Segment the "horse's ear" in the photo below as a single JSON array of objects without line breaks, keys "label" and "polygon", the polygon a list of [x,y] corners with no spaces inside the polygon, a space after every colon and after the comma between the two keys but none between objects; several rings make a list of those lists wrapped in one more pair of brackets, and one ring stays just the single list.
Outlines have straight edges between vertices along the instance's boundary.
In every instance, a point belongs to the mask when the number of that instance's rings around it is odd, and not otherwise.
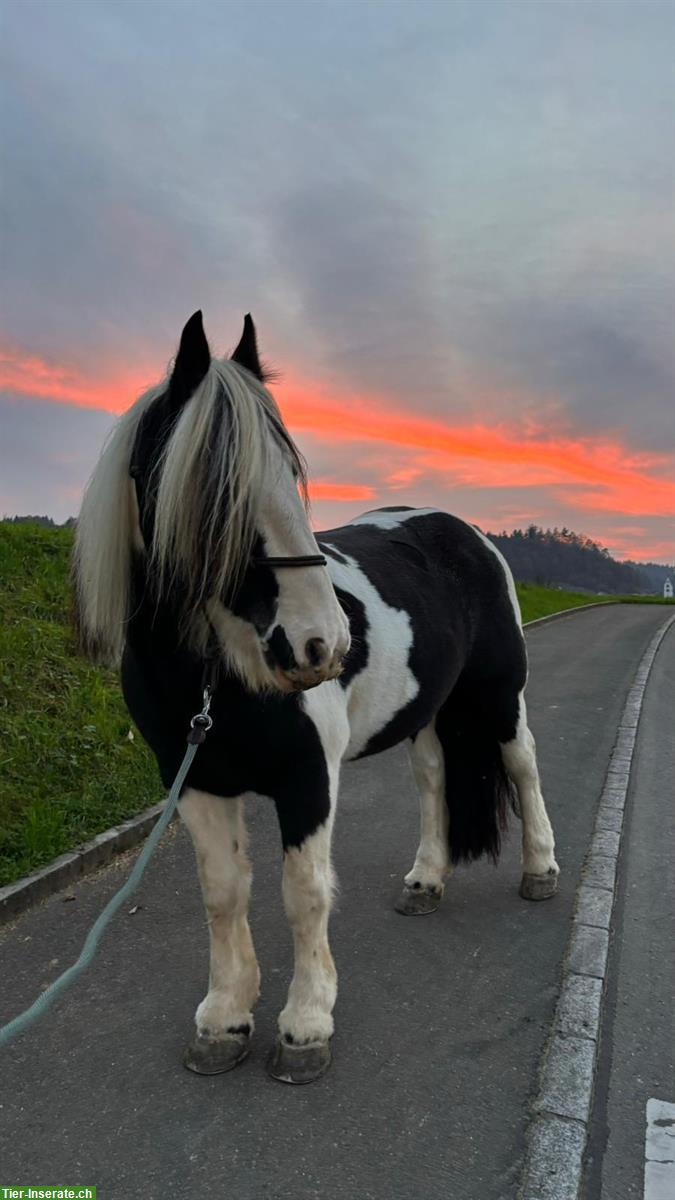
[{"label": "horse's ear", "polygon": [[171,407],[179,408],[188,401],[207,373],[211,362],[210,349],[204,333],[201,310],[197,310],[188,320],[182,332],[180,343],[169,385],[168,397]]},{"label": "horse's ear", "polygon": [[238,345],[232,354],[231,359],[248,370],[260,381],[264,381],[265,374],[261,365],[258,353],[256,330],[250,313],[245,315],[243,332]]}]

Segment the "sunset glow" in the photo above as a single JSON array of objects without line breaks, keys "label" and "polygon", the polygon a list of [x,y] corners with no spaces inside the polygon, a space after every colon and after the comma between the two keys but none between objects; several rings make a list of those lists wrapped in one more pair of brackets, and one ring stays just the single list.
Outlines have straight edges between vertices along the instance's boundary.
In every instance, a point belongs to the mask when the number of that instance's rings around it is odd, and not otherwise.
[{"label": "sunset glow", "polygon": [[[645,559],[669,554],[668,540],[645,542],[644,528],[625,519],[639,517],[664,517],[675,512],[675,487],[672,457],[662,453],[636,453],[615,438],[593,438],[568,432],[545,433],[527,425],[456,423],[402,411],[381,396],[341,394],[324,386],[288,376],[274,390],[289,428],[295,436],[306,435],[323,453],[327,448],[339,469],[311,480],[310,493],[315,506],[326,502],[367,504],[406,503],[406,490],[423,486],[438,489],[492,489],[501,496],[506,488],[515,498],[527,489],[544,489],[552,503],[579,511],[579,524],[593,533],[595,513],[611,513],[624,518],[614,529],[614,547],[625,547],[624,554]],[[6,345],[0,353],[0,386],[30,402],[32,398],[119,414],[154,379],[151,368],[116,372],[113,368],[97,377],[87,377],[70,363],[54,363]],[[370,460],[370,478],[350,482],[351,465],[360,455]],[[495,507],[493,519],[481,522],[495,528],[504,526],[503,503]],[[387,448],[399,456],[394,467],[388,467]],[[536,519],[536,514],[526,518],[521,501],[520,524]],[[376,462],[372,460],[372,448],[378,451]]]},{"label": "sunset glow", "polygon": [[310,478],[309,489],[310,499],[314,501],[359,502],[372,500],[376,494],[374,488],[366,485],[357,485]]}]

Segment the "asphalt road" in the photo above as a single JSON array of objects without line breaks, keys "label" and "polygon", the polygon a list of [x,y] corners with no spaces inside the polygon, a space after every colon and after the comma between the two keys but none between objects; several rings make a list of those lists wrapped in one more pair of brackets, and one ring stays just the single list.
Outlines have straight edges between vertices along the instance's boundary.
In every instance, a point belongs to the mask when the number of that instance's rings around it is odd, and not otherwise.
[{"label": "asphalt road", "polygon": [[675,630],[672,626],[657,656],[646,692],[631,775],[618,876],[619,881],[611,932],[606,996],[593,1117],[590,1136],[584,1200],[642,1200],[645,1150],[646,1101],[653,1098],[675,1103],[675,1026],[672,1001],[675,996],[675,872],[672,865],[675,842],[675,732],[673,699],[675,695]]},{"label": "asphalt road", "polygon": [[[517,823],[497,870],[485,863],[457,871],[439,913],[423,918],[401,918],[392,907],[403,874],[412,864],[417,838],[416,798],[402,750],[345,769],[334,854],[342,892],[332,923],[332,943],[340,977],[333,1070],[308,1088],[290,1088],[267,1079],[263,1067],[291,969],[290,939],[281,907],[279,839],[271,806],[256,800],[249,807],[255,877],[252,928],[263,973],[263,994],[257,1013],[256,1047],[246,1065],[226,1077],[198,1078],[180,1067],[180,1055],[207,978],[207,940],[190,846],[182,830],[168,834],[137,895],[138,912],[118,917],[89,973],[45,1020],[4,1051],[2,1069],[1,1183],[95,1183],[99,1198],[214,1195],[246,1200],[410,1200],[511,1200],[515,1197],[539,1061],[555,1005],[575,892],[621,710],[639,660],[665,613],[656,606],[594,609],[529,631],[529,705],[562,872],[559,896],[541,905],[520,901]],[[57,895],[1,933],[1,1021],[13,1016],[76,955],[88,928],[129,867],[122,861],[72,887],[73,902]]]}]

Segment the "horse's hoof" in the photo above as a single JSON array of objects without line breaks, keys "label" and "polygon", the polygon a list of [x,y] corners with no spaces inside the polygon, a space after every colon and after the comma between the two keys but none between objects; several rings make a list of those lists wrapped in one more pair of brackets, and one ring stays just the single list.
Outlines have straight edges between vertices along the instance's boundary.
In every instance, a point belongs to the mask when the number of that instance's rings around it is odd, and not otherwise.
[{"label": "horse's hoof", "polygon": [[224,1073],[233,1069],[248,1056],[250,1049],[250,1036],[242,1034],[233,1034],[217,1040],[202,1034],[197,1033],[184,1051],[183,1064],[187,1069],[197,1074],[210,1075]]},{"label": "horse's hoof", "polygon": [[330,1066],[332,1059],[329,1041],[300,1046],[277,1040],[270,1054],[267,1063],[267,1072],[273,1079],[290,1084],[303,1084],[310,1083],[324,1075]]},{"label": "horse's hoof", "polygon": [[441,889],[425,888],[421,887],[417,888],[405,885],[402,892],[396,901],[394,906],[396,911],[403,915],[424,915],[434,912],[439,908],[443,894]]},{"label": "horse's hoof", "polygon": [[558,879],[558,873],[554,871],[542,875],[523,873],[519,893],[522,898],[535,901],[548,899],[554,895],[557,889]]}]

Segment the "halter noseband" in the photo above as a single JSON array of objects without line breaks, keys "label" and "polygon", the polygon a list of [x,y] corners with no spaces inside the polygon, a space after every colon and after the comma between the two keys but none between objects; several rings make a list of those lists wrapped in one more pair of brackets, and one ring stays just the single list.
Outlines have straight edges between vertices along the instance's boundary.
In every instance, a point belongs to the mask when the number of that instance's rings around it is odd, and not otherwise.
[{"label": "halter noseband", "polygon": [[262,556],[253,558],[253,565],[258,566],[266,566],[271,568],[282,567],[294,567],[327,566],[327,560],[324,555],[308,555],[304,556],[288,556],[266,557]]}]

